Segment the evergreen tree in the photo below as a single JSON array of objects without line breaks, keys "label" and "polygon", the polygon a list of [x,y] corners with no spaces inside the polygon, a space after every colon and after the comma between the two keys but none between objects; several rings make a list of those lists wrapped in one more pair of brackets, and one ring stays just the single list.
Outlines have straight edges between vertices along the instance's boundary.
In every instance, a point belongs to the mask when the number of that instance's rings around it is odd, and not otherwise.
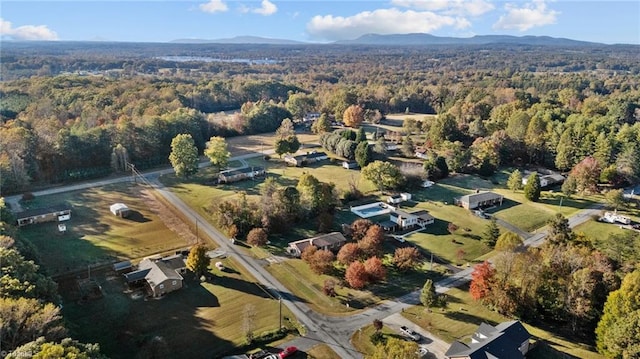
[{"label": "evergreen tree", "polygon": [[427,279],[421,291],[420,296],[420,301],[425,307],[429,308],[435,305],[437,301],[437,295],[433,281],[431,279]]},{"label": "evergreen tree", "polygon": [[371,161],[372,157],[372,152],[370,147],[367,141],[362,142],[358,143],[355,153],[355,159],[359,166],[363,168]]},{"label": "evergreen tree", "polygon": [[366,131],[365,133],[364,127],[360,127],[356,134],[355,141],[356,142],[358,143],[363,142],[367,142]]},{"label": "evergreen tree", "polygon": [[522,176],[521,172],[517,169],[511,173],[507,182],[507,187],[514,192],[521,189],[522,187]]},{"label": "evergreen tree", "polygon": [[528,178],[526,184],[524,188],[524,194],[527,199],[534,202],[538,201],[540,197],[541,189],[540,180],[537,172],[533,172]]},{"label": "evergreen tree", "polygon": [[496,243],[500,234],[500,230],[497,224],[497,221],[495,217],[491,217],[491,219],[487,226],[485,231],[482,237],[482,242],[489,247],[493,247]]}]

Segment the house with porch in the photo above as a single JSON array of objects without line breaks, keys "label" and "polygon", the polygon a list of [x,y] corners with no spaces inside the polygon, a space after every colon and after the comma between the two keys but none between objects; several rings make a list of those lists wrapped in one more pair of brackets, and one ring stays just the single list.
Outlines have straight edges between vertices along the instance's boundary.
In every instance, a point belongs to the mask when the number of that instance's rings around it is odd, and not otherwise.
[{"label": "house with porch", "polygon": [[467,344],[458,341],[454,341],[445,353],[445,358],[450,359],[494,359],[498,358],[511,359],[524,359],[529,350],[531,335],[519,321],[510,321],[499,324],[495,327],[486,323],[482,323],[477,330],[471,337],[471,343]]},{"label": "house with porch", "polygon": [[184,257],[180,254],[162,258],[154,258],[152,257],[143,259],[138,265],[138,270],[123,274],[128,284],[133,284],[141,282],[145,282],[151,296],[156,297],[160,297],[166,294],[179,289],[183,286],[183,278],[181,274],[186,273],[186,263]]},{"label": "house with porch", "polygon": [[255,166],[251,166],[237,169],[222,171],[219,173],[218,178],[219,183],[230,183],[265,176],[266,172],[263,167]]},{"label": "house with porch", "polygon": [[339,250],[347,241],[345,237],[339,232],[332,232],[330,233],[314,237],[291,242],[288,244],[287,251],[291,256],[299,257],[306,248],[313,245],[319,249],[335,251]]},{"label": "house with porch", "polygon": [[424,228],[428,225],[434,223],[435,218],[429,214],[427,210],[422,210],[410,213],[399,209],[395,209],[389,213],[389,221],[380,222],[379,224],[384,230],[390,232],[406,230],[419,227]]}]

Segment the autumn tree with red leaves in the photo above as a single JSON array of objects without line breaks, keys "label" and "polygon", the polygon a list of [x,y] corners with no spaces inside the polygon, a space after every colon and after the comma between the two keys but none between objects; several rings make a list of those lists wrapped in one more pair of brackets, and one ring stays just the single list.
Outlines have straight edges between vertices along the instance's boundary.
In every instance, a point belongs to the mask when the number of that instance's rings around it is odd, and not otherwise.
[{"label": "autumn tree with red leaves", "polygon": [[394,253],[393,262],[396,267],[401,271],[407,271],[416,267],[420,261],[420,254],[417,248],[413,247],[405,247],[401,248],[397,248]]},{"label": "autumn tree with red leaves", "polygon": [[350,228],[351,230],[351,235],[353,239],[353,240],[358,241],[363,238],[366,234],[368,229],[373,225],[373,222],[367,219],[357,219],[352,223]]},{"label": "autumn tree with red leaves", "polygon": [[317,252],[318,248],[312,245],[310,245],[304,249],[301,254],[301,259],[306,262],[309,263],[312,259],[312,258],[315,254]]},{"label": "autumn tree with red leaves", "polygon": [[593,193],[597,192],[597,186],[601,172],[601,167],[597,160],[593,156],[588,156],[579,163],[574,166],[569,175],[571,177],[575,180],[577,192],[584,192]]},{"label": "autumn tree with red leaves", "polygon": [[386,277],[387,272],[381,260],[377,257],[372,257],[364,262],[364,266],[370,282],[378,282],[384,280]]},{"label": "autumn tree with red leaves", "polygon": [[331,271],[333,267],[333,263],[335,259],[335,255],[331,251],[327,250],[319,250],[314,246],[309,246],[302,252],[301,257],[304,261],[308,263],[312,271],[317,274],[325,274]]},{"label": "autumn tree with red leaves", "polygon": [[326,279],[324,282],[323,287],[323,293],[328,296],[330,297],[334,297],[336,296],[335,287],[336,284],[334,280],[330,279]]},{"label": "autumn tree with red leaves", "polygon": [[348,265],[353,262],[358,260],[362,255],[361,250],[357,243],[347,243],[338,251],[337,259],[341,264]]},{"label": "autumn tree with red leaves", "polygon": [[263,228],[252,228],[254,229],[250,230],[247,236],[247,243],[253,246],[262,246],[266,244],[268,240],[267,233]]},{"label": "autumn tree with red leaves", "polygon": [[472,279],[470,285],[470,293],[473,299],[476,300],[482,299],[488,296],[492,289],[492,283],[496,273],[496,271],[488,261],[482,263],[475,266],[472,275]]},{"label": "autumn tree with red leaves", "polygon": [[371,225],[368,229],[365,235],[358,243],[358,244],[364,255],[368,257],[377,255],[381,251],[384,240],[384,231],[381,226],[377,225]]},{"label": "autumn tree with red leaves", "polygon": [[452,234],[460,228],[455,224],[453,223],[449,223],[447,227],[447,230]]},{"label": "autumn tree with red leaves", "polygon": [[360,289],[366,286],[368,282],[368,274],[363,263],[358,261],[354,261],[356,262],[351,263],[347,269],[345,275],[345,279],[349,286],[355,289]]}]

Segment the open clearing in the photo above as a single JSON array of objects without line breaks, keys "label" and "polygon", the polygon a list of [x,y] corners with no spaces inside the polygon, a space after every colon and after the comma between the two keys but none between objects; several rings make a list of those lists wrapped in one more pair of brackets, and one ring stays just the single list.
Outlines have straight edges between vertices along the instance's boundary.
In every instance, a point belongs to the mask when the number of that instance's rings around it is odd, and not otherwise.
[{"label": "open clearing", "polygon": [[[234,351],[244,344],[243,317],[248,308],[253,308],[255,315],[252,325],[254,333],[258,335],[266,331],[278,329],[279,323],[279,304],[240,266],[228,259],[222,259],[227,271],[222,272],[214,268],[210,272],[215,275],[212,281],[200,282],[188,274],[185,278],[184,287],[159,299],[145,299],[125,291],[123,279],[112,272],[93,275],[103,289],[104,297],[93,301],[78,303],[73,279],[60,283],[64,299],[63,315],[69,321],[73,337],[83,342],[99,343],[102,352],[112,358],[131,358],[135,352],[141,357],[184,358],[216,358]],[[293,325],[285,318],[293,318],[292,314],[283,305],[283,326]]]},{"label": "open clearing", "polygon": [[[196,238],[185,223],[143,186],[129,183],[122,183],[102,187],[39,197],[22,206],[29,208],[40,208],[59,203],[65,203],[72,207],[71,219],[66,222],[67,230],[64,234],[58,233],[56,222],[37,224],[20,228],[20,236],[27,240],[37,248],[41,258],[42,265],[54,276],[64,273],[126,259],[133,259],[186,247],[196,242]],[[110,204],[123,202],[133,211],[128,218],[121,218],[112,214],[109,209]]]}]

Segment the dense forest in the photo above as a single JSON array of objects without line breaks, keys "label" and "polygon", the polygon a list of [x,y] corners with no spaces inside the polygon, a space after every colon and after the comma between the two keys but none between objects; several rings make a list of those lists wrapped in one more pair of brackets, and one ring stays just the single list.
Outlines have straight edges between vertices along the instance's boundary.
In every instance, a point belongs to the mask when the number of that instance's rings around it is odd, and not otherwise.
[{"label": "dense forest", "polygon": [[[3,193],[23,191],[34,183],[49,183],[104,176],[118,169],[112,160],[123,147],[131,163],[142,169],[167,163],[171,139],[178,133],[190,133],[201,153],[207,139],[214,135],[229,136],[274,131],[284,118],[299,119],[307,112],[318,111],[340,120],[348,106],[357,105],[364,109],[365,120],[378,121],[387,113],[407,111],[442,115],[435,120],[413,124],[428,135],[425,143],[416,143],[444,156],[453,171],[490,171],[500,165],[528,163],[569,170],[586,156],[593,155],[602,171],[608,168],[606,182],[625,183],[639,175],[640,141],[640,65],[636,58],[638,47],[629,45],[568,47],[512,45],[403,47],[383,46],[295,45],[135,44],[91,43],[7,43],[1,55],[2,81],[0,85],[0,167]],[[212,113],[241,108],[232,120],[221,123],[213,119]]]}]

